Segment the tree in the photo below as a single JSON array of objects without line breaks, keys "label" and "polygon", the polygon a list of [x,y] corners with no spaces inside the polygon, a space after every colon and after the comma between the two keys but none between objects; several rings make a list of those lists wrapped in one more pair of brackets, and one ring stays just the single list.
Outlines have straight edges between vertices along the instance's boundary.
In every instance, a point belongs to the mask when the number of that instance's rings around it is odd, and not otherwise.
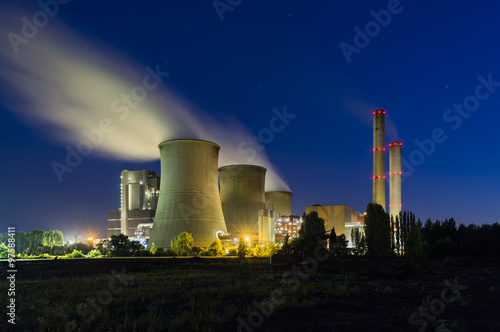
[{"label": "tree", "polygon": [[356,227],[354,227],[351,232],[351,238],[353,242],[354,250],[354,254],[356,255],[360,255],[364,254],[365,250],[365,240],[364,235],[360,228]]},{"label": "tree", "polygon": [[342,235],[337,236],[336,242],[334,246],[333,253],[336,256],[347,256],[348,251],[347,248],[348,241],[347,240],[345,234],[340,234]]},{"label": "tree", "polygon": [[238,252],[238,256],[240,259],[244,259],[246,254],[246,246],[245,241],[243,237],[241,237],[239,241]]},{"label": "tree", "polygon": [[193,242],[193,238],[191,234],[186,232],[183,232],[177,236],[174,240],[171,240],[171,249],[173,249],[179,253],[179,254],[184,256],[190,254],[192,250]]},{"label": "tree", "polygon": [[304,254],[307,256],[313,256],[315,251],[318,246],[325,248],[326,246],[326,241],[324,236],[326,232],[325,227],[325,223],[324,219],[320,218],[317,213],[318,212],[314,211],[305,216],[304,221],[300,230],[299,231],[299,241],[298,245],[302,247],[303,245]]},{"label": "tree", "polygon": [[222,247],[222,242],[218,239],[216,240],[210,244],[210,248],[208,248],[208,249],[210,256],[221,256],[225,254],[226,253]]},{"label": "tree", "polygon": [[390,221],[389,216],[381,205],[374,203],[369,203],[367,206],[367,214],[365,220],[365,232],[368,249],[368,253],[373,256],[378,257],[389,255],[391,249],[390,226]]},{"label": "tree", "polygon": [[130,255],[130,242],[127,235],[125,235],[122,233],[118,235],[111,235],[110,246],[110,253],[112,256],[116,256],[121,257]]}]

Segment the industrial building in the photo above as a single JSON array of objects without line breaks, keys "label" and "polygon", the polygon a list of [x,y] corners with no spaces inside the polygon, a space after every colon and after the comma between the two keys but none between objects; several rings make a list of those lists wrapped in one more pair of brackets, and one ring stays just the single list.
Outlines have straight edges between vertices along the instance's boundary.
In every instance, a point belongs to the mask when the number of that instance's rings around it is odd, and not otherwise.
[{"label": "industrial building", "polygon": [[402,142],[393,142],[389,144],[389,212],[390,216],[394,218],[399,215],[402,209],[401,184],[402,171],[401,164],[401,156]]},{"label": "industrial building", "polygon": [[233,237],[249,237],[253,240],[257,240],[259,232],[259,210],[260,216],[269,217],[268,213],[262,210],[266,210],[265,193],[265,177],[267,169],[261,166],[249,165],[230,165],[219,168],[220,194],[220,199],[228,233],[231,233]]},{"label": "industrial building", "polygon": [[139,170],[135,171],[123,170],[120,176],[120,209],[117,211],[111,211],[107,213],[107,235],[108,239],[112,235],[118,235],[122,233],[132,238],[137,237],[148,237],[150,232],[155,215],[158,199],[160,187],[160,178],[155,171]]},{"label": "industrial building", "polygon": [[148,246],[170,247],[170,241],[184,231],[192,234],[194,241],[193,246],[207,247],[218,238],[218,234],[223,234],[227,233],[219,192],[218,179],[218,159],[220,146],[212,142],[187,139],[165,141],[159,144],[161,167],[161,187],[156,214]]},{"label": "industrial building", "polygon": [[278,218],[282,216],[291,216],[291,207],[292,197],[293,193],[289,191],[269,191],[265,193],[266,208],[273,211],[275,217]]},{"label": "industrial building", "polygon": [[297,237],[300,229],[302,226],[303,221],[301,217],[292,215],[284,215],[276,219],[275,226],[275,236],[276,242],[283,242],[285,237],[288,235],[290,239]]},{"label": "industrial building", "polygon": [[374,118],[373,125],[373,198],[373,202],[381,205],[386,210],[385,191],[385,120],[385,110],[377,110],[372,113]]},{"label": "industrial building", "polygon": [[366,213],[361,213],[346,205],[324,205],[314,204],[316,205],[306,207],[306,215],[314,211],[317,212],[319,217],[325,220],[325,229],[328,231],[334,227],[336,235],[345,234],[349,246],[353,246],[353,242],[351,238],[351,231],[355,228],[363,229]]},{"label": "industrial building", "polygon": [[[256,165],[230,165],[217,168],[220,146],[213,142],[191,139],[180,139],[162,142],[158,145],[161,159],[161,178],[154,172],[144,170],[138,171],[124,170],[121,175],[121,207],[119,211],[108,212],[108,236],[123,233],[132,238],[151,238],[147,246],[170,247],[170,241],[184,231],[193,234],[194,246],[207,247],[217,238],[236,240],[243,237],[262,243],[282,242],[287,234],[292,238],[297,236],[303,221],[299,216],[293,216],[291,212],[292,191],[265,191],[266,168]],[[355,228],[363,229],[366,213],[359,212],[346,205],[315,205],[306,207],[306,213],[317,212],[319,216],[325,220],[325,228],[328,232],[334,227],[337,235],[344,234],[352,246],[351,232]],[[385,110],[378,109],[373,112],[373,180],[372,200],[386,209],[385,184]],[[401,142],[390,142],[389,147],[389,212],[391,216],[399,215],[402,206],[401,193]]]}]

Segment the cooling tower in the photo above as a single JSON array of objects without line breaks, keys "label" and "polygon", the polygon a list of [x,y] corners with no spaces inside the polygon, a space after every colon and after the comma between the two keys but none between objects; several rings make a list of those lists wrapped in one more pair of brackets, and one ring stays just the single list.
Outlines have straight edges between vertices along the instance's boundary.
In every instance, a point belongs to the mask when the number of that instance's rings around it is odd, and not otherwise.
[{"label": "cooling tower", "polygon": [[265,197],[267,209],[272,210],[274,218],[279,218],[284,215],[289,217],[291,214],[291,210],[292,192],[286,191],[270,191],[265,193]]},{"label": "cooling tower", "polygon": [[265,196],[265,180],[266,168],[260,166],[250,165],[231,165],[219,168],[220,192],[220,198],[228,232],[233,234],[233,236],[243,236],[252,235],[253,238],[258,232],[258,225],[259,209],[266,209]]},{"label": "cooling tower", "polygon": [[192,234],[194,241],[194,246],[208,246],[217,238],[215,234],[219,231],[226,233],[226,228],[219,195],[217,178],[218,156],[220,148],[217,144],[205,141],[184,139],[166,141],[159,144],[161,163],[161,187],[156,214],[148,246],[170,247],[170,241],[184,231]]},{"label": "cooling tower", "polygon": [[390,215],[396,217],[400,212],[402,208],[401,189],[401,179],[402,175],[401,160],[401,156],[402,142],[394,142],[389,144],[389,211]]},{"label": "cooling tower", "polygon": [[384,209],[386,208],[385,203],[385,142],[384,138],[385,132],[385,110],[377,110],[373,112],[374,119],[373,138],[373,203],[380,204]]}]

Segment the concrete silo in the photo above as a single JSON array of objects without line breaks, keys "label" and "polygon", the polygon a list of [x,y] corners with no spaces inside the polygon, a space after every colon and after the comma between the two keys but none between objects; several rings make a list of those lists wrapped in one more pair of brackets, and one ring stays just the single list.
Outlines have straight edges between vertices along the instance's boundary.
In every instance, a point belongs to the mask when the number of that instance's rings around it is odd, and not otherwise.
[{"label": "concrete silo", "polygon": [[395,218],[400,213],[402,208],[401,187],[402,168],[401,165],[401,156],[402,142],[394,142],[389,144],[389,214]]},{"label": "concrete silo", "polygon": [[291,205],[292,197],[293,193],[289,191],[269,191],[265,193],[266,206],[268,210],[273,211],[274,218],[278,218],[284,215],[289,217],[291,214]]},{"label": "concrete silo", "polygon": [[374,119],[373,124],[374,125],[373,130],[373,193],[372,202],[381,205],[386,210],[385,199],[385,110],[377,110],[373,112]]},{"label": "concrete silo", "polygon": [[261,166],[249,165],[232,165],[219,168],[220,192],[220,198],[228,232],[237,237],[244,236],[249,236],[255,239],[258,231],[259,210],[266,209],[265,196],[265,176],[267,169]]},{"label": "concrete silo", "polygon": [[222,210],[218,187],[217,175],[218,157],[220,146],[212,142],[197,140],[180,139],[163,142],[159,144],[161,160],[161,187],[156,214],[148,246],[170,247],[170,241],[184,231],[192,234],[194,241],[194,246],[209,246],[217,237],[217,232],[227,232]]}]

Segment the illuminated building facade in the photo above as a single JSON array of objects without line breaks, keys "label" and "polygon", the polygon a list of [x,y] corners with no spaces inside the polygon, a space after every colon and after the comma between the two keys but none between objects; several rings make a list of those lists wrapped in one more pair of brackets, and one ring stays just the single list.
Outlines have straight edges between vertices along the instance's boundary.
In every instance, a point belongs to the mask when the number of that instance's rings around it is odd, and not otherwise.
[{"label": "illuminated building facade", "polygon": [[111,211],[107,213],[107,235],[108,239],[112,235],[118,235],[122,233],[126,235],[130,238],[143,237],[149,237],[151,227],[152,227],[156,211],[159,194],[160,184],[160,178],[156,172],[144,170],[131,171],[125,170],[121,172],[120,191],[121,202],[119,211]]}]

